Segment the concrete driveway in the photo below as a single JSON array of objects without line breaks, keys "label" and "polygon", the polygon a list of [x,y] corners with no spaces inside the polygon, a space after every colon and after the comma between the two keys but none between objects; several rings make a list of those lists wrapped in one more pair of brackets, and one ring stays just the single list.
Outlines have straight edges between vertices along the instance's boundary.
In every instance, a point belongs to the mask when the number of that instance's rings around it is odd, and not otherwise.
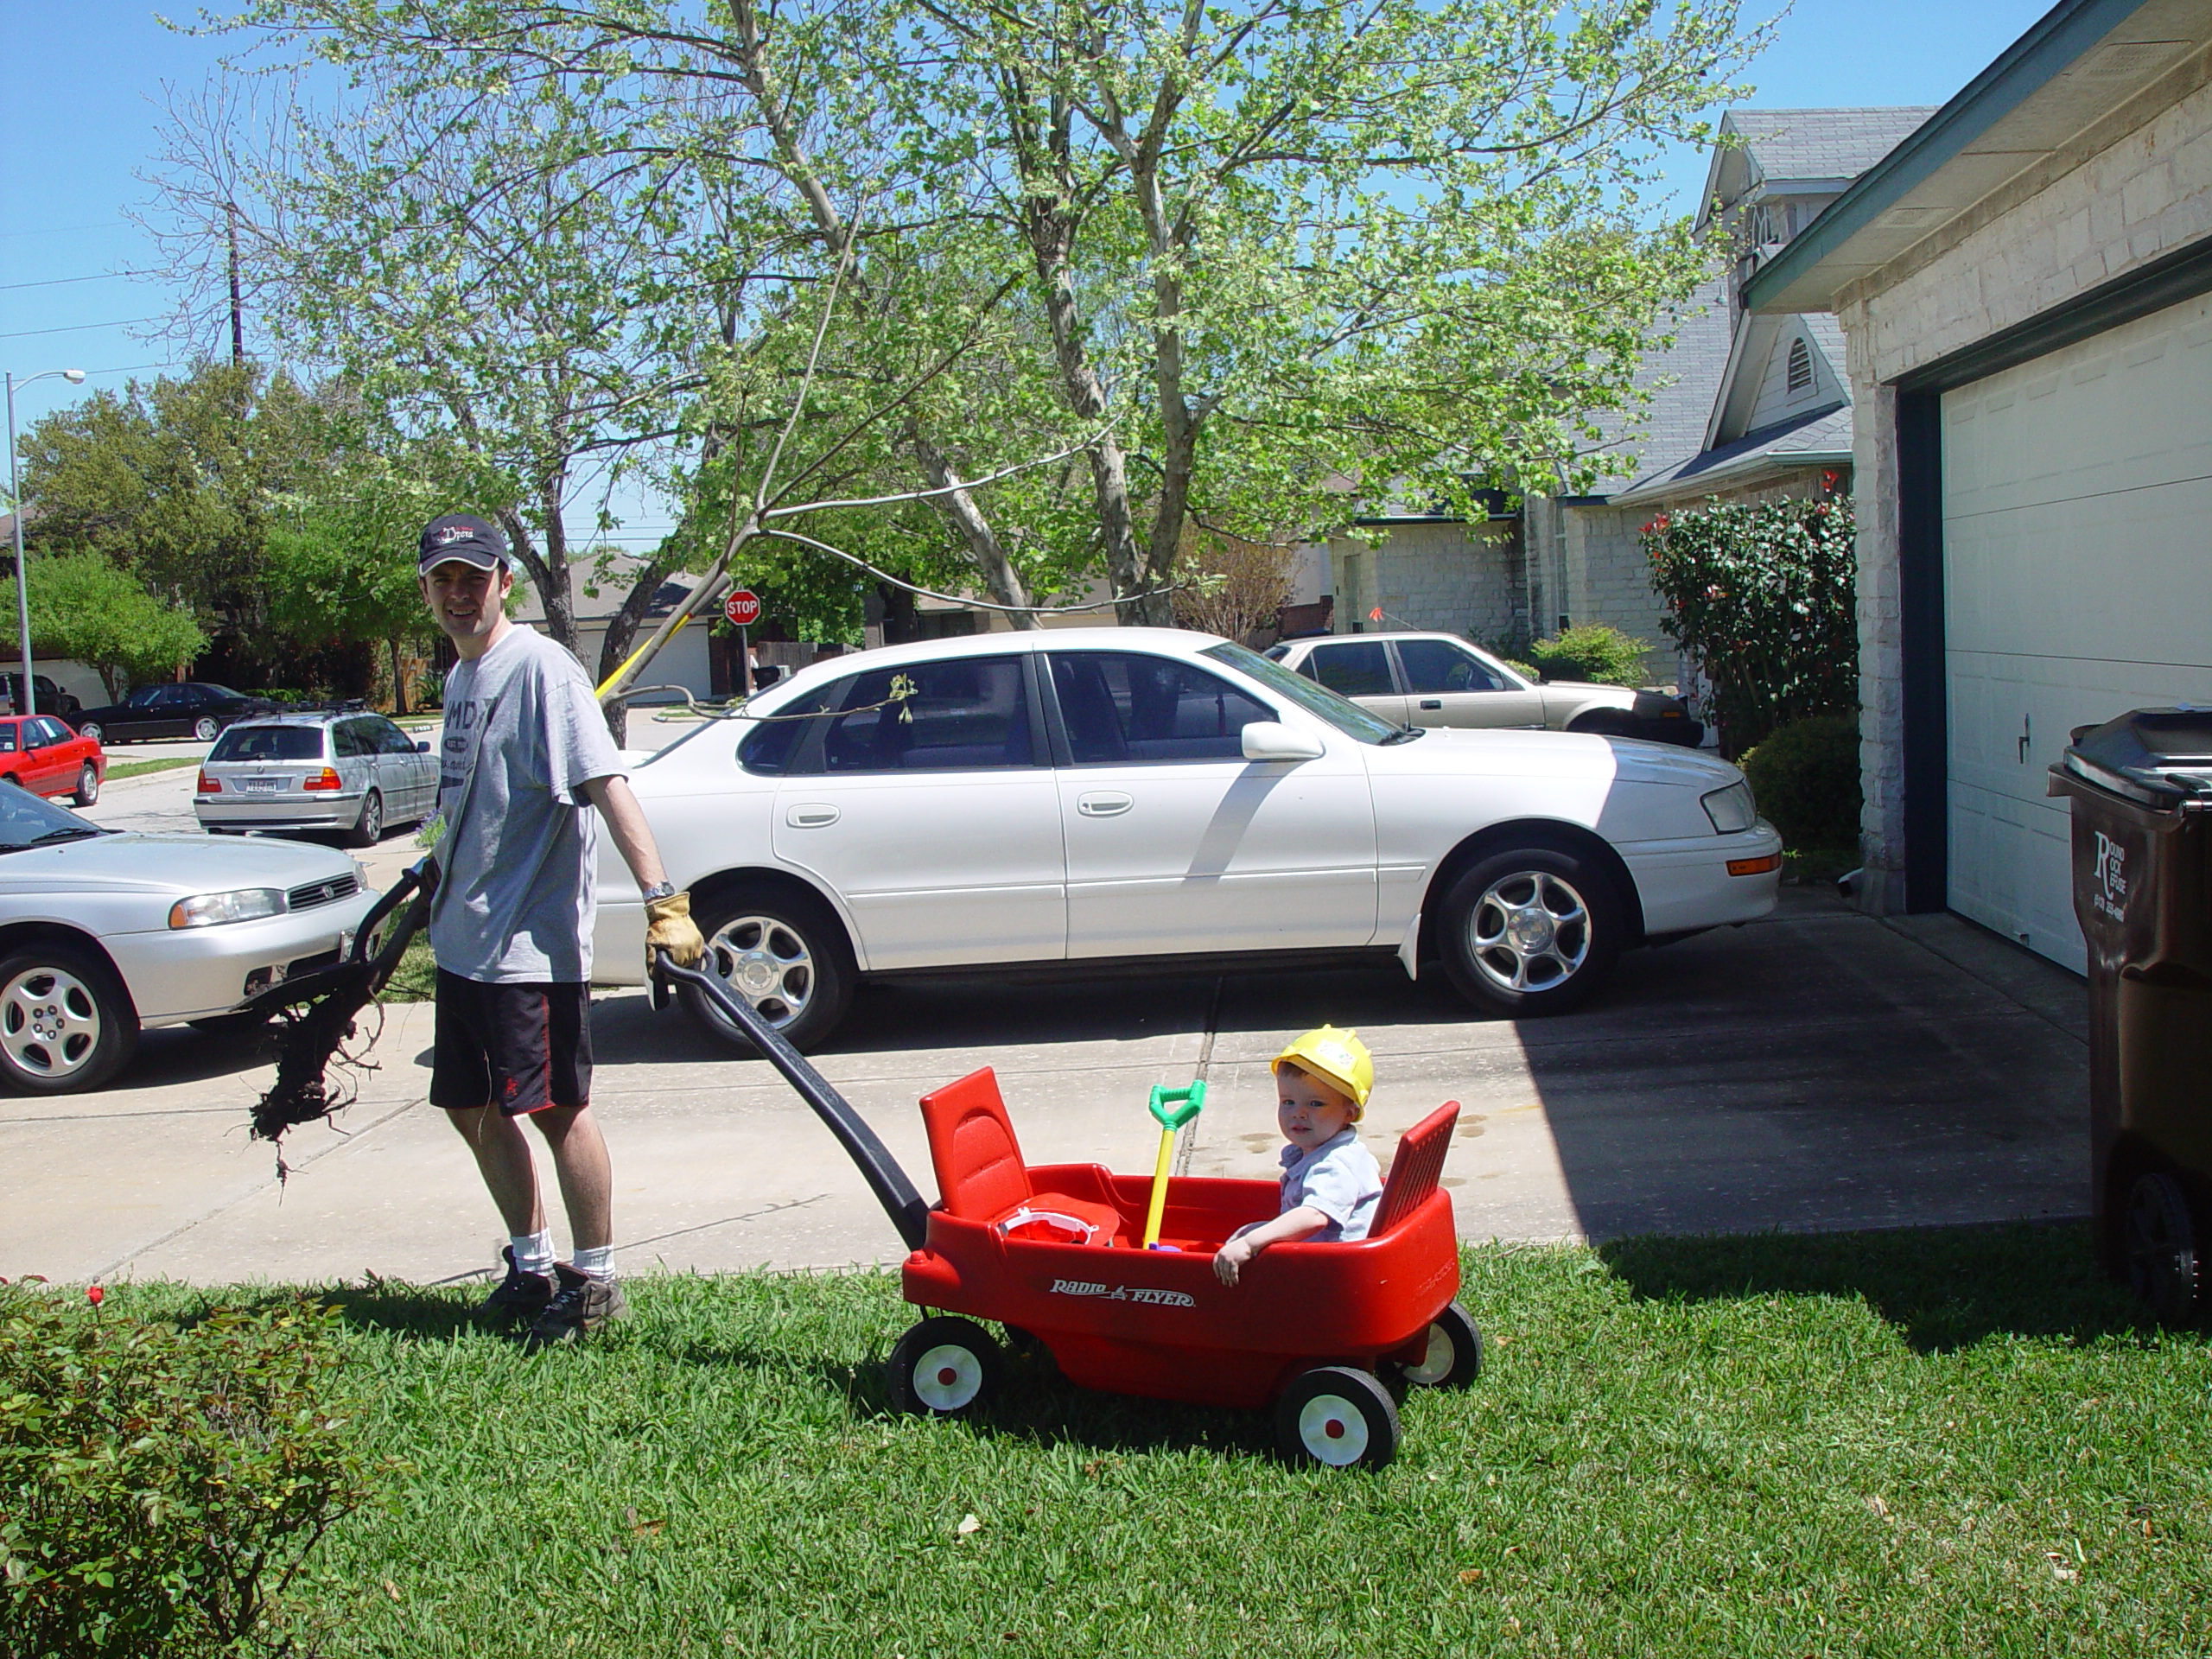
[{"label": "concrete driveway", "polygon": [[[2081,981],[1951,917],[1879,923],[1806,891],[1768,921],[1631,955],[1597,1006],[1567,1018],[1521,1023],[1471,1014],[1440,979],[1410,985],[1393,969],[1028,985],[960,981],[865,990],[820,1067],[868,1116],[926,1194],[936,1192],[914,1100],[978,1065],[995,1065],[1032,1161],[1096,1159],[1126,1171],[1148,1168],[1156,1134],[1143,1105],[1150,1085],[1205,1077],[1213,1090],[1181,1164],[1190,1173],[1270,1176],[1277,1145],[1267,1061],[1287,1035],[1324,1020],[1357,1027],[1376,1052],[1378,1079],[1365,1134],[1384,1159],[1399,1132],[1446,1097],[1463,1103],[1462,1128],[1445,1173],[1466,1237],[1540,1240],[1662,1232],[1832,1229],[2075,1216],[2088,1212],[2084,993]],[[426,1282],[484,1274],[504,1240],[454,1132],[425,1103],[429,1007],[392,1006],[340,1126],[293,1135],[289,1185],[277,1185],[271,1148],[246,1140],[246,1111],[270,1077],[229,1042],[185,1031],[149,1033],[133,1067],[100,1094],[52,1099],[0,1096],[0,1274],[73,1280],[131,1274],[212,1282],[384,1274]],[[596,1003],[597,1094],[616,1160],[618,1235],[626,1270],[826,1267],[898,1259],[897,1238],[826,1133],[765,1063],[728,1059],[674,1012],[654,1016],[641,993],[610,993]],[[153,810],[116,789],[116,813]]]}]

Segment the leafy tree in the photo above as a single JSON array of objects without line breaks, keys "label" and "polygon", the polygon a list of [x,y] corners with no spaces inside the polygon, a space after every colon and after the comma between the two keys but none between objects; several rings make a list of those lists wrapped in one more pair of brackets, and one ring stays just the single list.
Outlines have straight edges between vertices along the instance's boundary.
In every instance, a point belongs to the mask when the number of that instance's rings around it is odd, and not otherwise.
[{"label": "leafy tree", "polygon": [[207,627],[250,634],[265,629],[262,562],[270,497],[323,474],[327,458],[321,416],[313,396],[289,375],[257,365],[201,363],[188,377],[132,383],[121,393],[104,391],[39,421],[20,442],[25,493],[40,511],[26,525],[27,541],[40,550],[98,550]]},{"label": "leafy tree", "polygon": [[[1560,17],[1536,0],[1373,0],[1352,11],[1294,0],[1171,10],[1089,0],[1010,10],[973,0],[796,0],[769,13],[750,0],[701,10],[671,0],[257,0],[245,22],[365,75],[397,74],[420,118],[403,168],[396,149],[348,173],[342,204],[378,247],[404,251],[415,303],[467,265],[442,315],[554,320],[532,338],[663,346],[666,375],[699,374],[690,431],[739,450],[753,478],[794,381],[804,289],[842,279],[851,296],[808,395],[865,414],[865,424],[806,418],[847,478],[932,492],[929,510],[988,593],[1010,606],[1103,565],[1129,620],[1166,621],[1184,525],[1193,517],[1246,534],[1333,522],[1356,505],[1331,480],[1459,500],[1474,474],[1579,486],[1592,474],[1591,411],[1624,404],[1655,313],[1692,287],[1702,264],[1681,224],[1644,228],[1637,194],[1662,141],[1702,137],[1695,112],[1728,96],[1725,76],[1758,41],[1738,33],[1735,0],[1605,0]],[[532,238],[505,236],[523,293],[459,251],[477,225],[430,213],[416,182],[521,108],[536,134],[585,134],[604,188],[564,209],[563,229],[604,208],[607,270],[639,273],[626,309],[573,302],[578,272],[542,270]],[[706,295],[724,324],[687,357],[677,311],[648,325],[634,306]],[[708,238],[641,234],[715,211],[735,226],[715,266]],[[977,491],[974,482],[1065,447],[1082,461]],[[464,199],[486,221],[493,173],[472,163]],[[393,359],[415,364],[420,334],[402,331]]]},{"label": "leafy tree", "polygon": [[373,456],[363,456],[346,472],[323,483],[314,493],[286,498],[275,504],[267,533],[266,561],[271,620],[292,636],[315,645],[369,645],[385,650],[397,713],[408,711],[404,657],[410,647],[428,647],[437,638],[417,578],[417,539],[422,524],[442,510],[436,486],[420,475],[404,474]]},{"label": "leafy tree", "polygon": [[[711,263],[728,258],[735,226],[705,212],[692,183],[667,162],[605,154],[582,100],[562,85],[484,89],[448,86],[404,52],[350,58],[359,72],[350,92],[325,108],[298,101],[277,110],[257,140],[225,95],[173,107],[163,171],[164,240],[181,267],[206,271],[205,251],[237,237],[245,281],[276,346],[340,373],[385,454],[436,456],[437,510],[474,506],[500,522],[560,643],[577,648],[572,563],[613,521],[604,503],[626,478],[663,475],[705,435],[683,425],[678,400],[715,340],[715,294],[662,257],[671,244],[714,243]],[[636,575],[628,614],[608,636],[602,670],[627,652],[629,628],[676,565],[660,557]],[[343,34],[323,45],[342,54]]]},{"label": "leafy tree", "polygon": [[[35,649],[44,656],[74,658],[96,669],[113,701],[137,682],[169,677],[206,649],[207,639],[186,612],[154,598],[133,575],[99,552],[78,553],[29,559],[31,626]],[[16,582],[0,578],[0,611],[16,615]]]},{"label": "leafy tree", "polygon": [[1669,607],[1661,625],[1700,666],[1713,686],[1713,709],[1726,753],[1742,754],[1783,722],[1856,710],[1859,680],[1855,521],[1849,496],[1762,503],[1717,503],[1701,510],[1658,517],[1644,528],[1642,543],[1651,561],[1653,586]]}]

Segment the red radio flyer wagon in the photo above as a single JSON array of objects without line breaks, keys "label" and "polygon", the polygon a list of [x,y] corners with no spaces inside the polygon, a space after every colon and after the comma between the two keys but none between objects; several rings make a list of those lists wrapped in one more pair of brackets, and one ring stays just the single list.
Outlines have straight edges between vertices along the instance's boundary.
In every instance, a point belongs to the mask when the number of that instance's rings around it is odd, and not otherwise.
[{"label": "red radio flyer wagon", "polygon": [[862,1118],[754,1009],[709,975],[674,966],[663,954],[657,963],[656,997],[670,978],[698,986],[743,1029],[843,1144],[911,1249],[901,1272],[904,1297],[929,1313],[901,1338],[888,1361],[888,1394],[902,1410],[956,1415],[984,1405],[1000,1380],[1002,1346],[977,1320],[1000,1324],[1015,1346],[1041,1345],[1071,1382],[1102,1390],[1249,1409],[1273,1405],[1279,1446],[1292,1461],[1336,1466],[1387,1464],[1400,1439],[1397,1408],[1385,1376],[1420,1387],[1462,1387],[1474,1381],[1483,1361],[1481,1333],[1458,1301],[1459,1259],[1451,1201],[1438,1182],[1459,1107],[1442,1105],[1402,1137],[1369,1237],[1349,1243],[1276,1243],[1245,1266],[1236,1287],[1216,1278],[1211,1255],[1235,1230],[1277,1213],[1276,1181],[1184,1178],[1168,1186],[1160,1249],[1140,1249],[1153,1177],[1114,1174],[1097,1164],[1028,1166],[990,1071],[987,1068],[928,1095],[921,1103],[942,1202],[928,1206]]}]

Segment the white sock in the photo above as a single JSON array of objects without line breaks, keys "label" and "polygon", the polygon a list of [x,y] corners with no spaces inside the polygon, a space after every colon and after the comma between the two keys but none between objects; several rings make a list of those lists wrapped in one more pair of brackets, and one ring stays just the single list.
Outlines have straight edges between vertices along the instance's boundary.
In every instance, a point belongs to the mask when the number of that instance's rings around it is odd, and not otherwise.
[{"label": "white sock", "polygon": [[532,1235],[512,1236],[511,1243],[514,1264],[518,1269],[543,1276],[550,1275],[556,1256],[553,1236],[549,1229]]},{"label": "white sock", "polygon": [[610,1244],[588,1249],[578,1249],[574,1255],[573,1265],[578,1271],[594,1278],[611,1280],[613,1276],[613,1259],[615,1247]]}]

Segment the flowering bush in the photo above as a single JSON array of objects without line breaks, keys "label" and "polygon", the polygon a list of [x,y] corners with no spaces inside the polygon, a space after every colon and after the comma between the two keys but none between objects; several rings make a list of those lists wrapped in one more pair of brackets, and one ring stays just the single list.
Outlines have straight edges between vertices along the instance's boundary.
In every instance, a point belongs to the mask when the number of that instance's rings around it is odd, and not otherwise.
[{"label": "flowering bush", "polygon": [[1813,500],[1717,504],[1693,512],[1661,516],[1644,527],[1642,543],[1650,560],[1653,587],[1669,606],[1661,626],[1699,663],[1713,688],[1710,709],[1727,754],[1741,753],[1783,721],[1855,710],[1859,678],[1855,595],[1855,522],[1849,497],[1832,496]]}]

